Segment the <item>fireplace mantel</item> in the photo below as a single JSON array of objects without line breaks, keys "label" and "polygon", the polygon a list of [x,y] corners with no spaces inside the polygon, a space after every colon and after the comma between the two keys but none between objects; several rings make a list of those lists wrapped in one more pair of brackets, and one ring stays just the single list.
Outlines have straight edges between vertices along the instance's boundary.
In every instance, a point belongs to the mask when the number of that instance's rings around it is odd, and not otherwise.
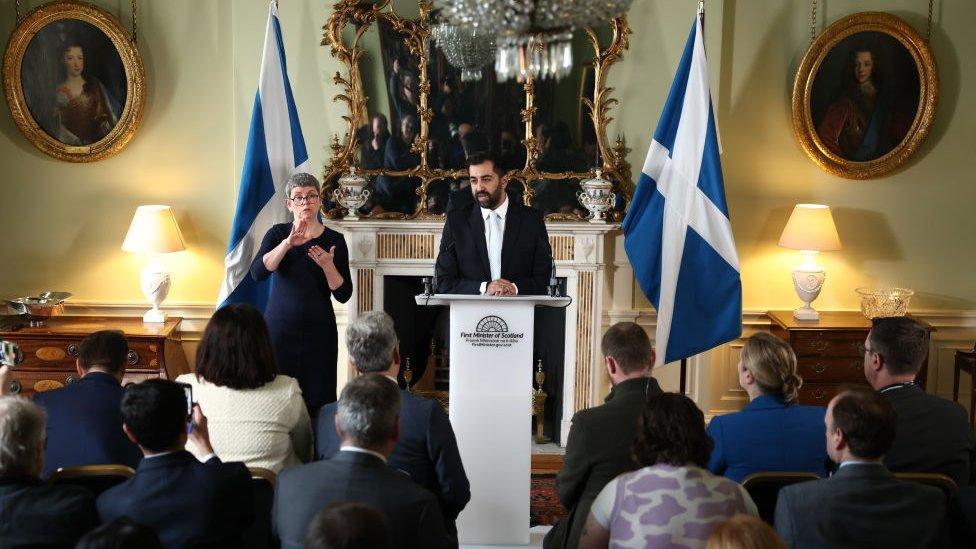
[{"label": "fireplace mantel", "polygon": [[[619,231],[619,225],[608,223],[571,222],[554,222],[547,225],[558,277],[565,277],[567,294],[574,300],[567,309],[565,330],[563,402],[561,440],[565,441],[573,414],[577,411],[602,403],[602,397],[598,393],[604,372],[599,351],[604,295],[609,295],[612,278],[606,275],[607,266],[613,266],[612,235]],[[360,220],[353,221],[339,220],[327,224],[345,235],[354,290],[347,311],[349,322],[362,313],[383,305],[382,277],[390,275],[432,276],[444,220]]]}]

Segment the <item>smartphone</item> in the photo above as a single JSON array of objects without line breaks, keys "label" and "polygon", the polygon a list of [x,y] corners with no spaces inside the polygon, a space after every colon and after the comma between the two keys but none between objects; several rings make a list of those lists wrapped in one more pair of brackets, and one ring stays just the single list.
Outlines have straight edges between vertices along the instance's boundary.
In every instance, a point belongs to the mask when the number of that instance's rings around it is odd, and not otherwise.
[{"label": "smartphone", "polygon": [[20,364],[23,360],[23,354],[18,344],[14,342],[6,340],[0,340],[0,366],[7,366],[12,368]]},{"label": "smartphone", "polygon": [[188,419],[188,433],[192,432],[193,424],[192,418],[193,404],[193,390],[192,385],[185,383],[177,382],[182,388],[184,393],[186,404],[186,411]]}]

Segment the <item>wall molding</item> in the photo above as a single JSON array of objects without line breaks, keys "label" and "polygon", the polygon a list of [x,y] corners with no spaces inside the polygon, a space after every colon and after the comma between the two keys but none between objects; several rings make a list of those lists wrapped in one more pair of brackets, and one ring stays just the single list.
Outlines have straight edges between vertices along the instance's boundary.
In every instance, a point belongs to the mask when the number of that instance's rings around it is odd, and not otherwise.
[{"label": "wall molding", "polygon": [[[742,314],[743,337],[690,359],[688,373],[688,393],[702,408],[708,417],[737,410],[748,402],[748,398],[738,385],[736,376],[729,374],[736,363],[745,338],[759,331],[769,330],[770,322],[765,310],[747,309]],[[913,311],[912,315],[926,321],[935,328],[930,349],[928,386],[930,392],[951,400],[954,351],[962,349],[971,349],[976,338],[976,310],[930,310]],[[217,304],[202,302],[166,302],[161,308],[169,315],[182,317],[180,338],[194,348]],[[119,302],[72,300],[65,303],[65,314],[83,316],[140,316],[149,308],[145,302]],[[638,308],[626,309],[605,309],[600,316],[600,328],[593,333],[592,346],[597,349],[603,332],[613,324],[622,321],[635,321],[647,330],[653,342],[656,325],[655,310]],[[346,354],[342,339],[348,320],[347,305],[340,304],[334,307],[340,339],[339,364],[346,363]],[[970,382],[966,376],[962,376],[960,393],[965,395]],[[601,394],[601,388],[596,388],[597,397]],[[345,368],[339,368],[341,377]]]}]

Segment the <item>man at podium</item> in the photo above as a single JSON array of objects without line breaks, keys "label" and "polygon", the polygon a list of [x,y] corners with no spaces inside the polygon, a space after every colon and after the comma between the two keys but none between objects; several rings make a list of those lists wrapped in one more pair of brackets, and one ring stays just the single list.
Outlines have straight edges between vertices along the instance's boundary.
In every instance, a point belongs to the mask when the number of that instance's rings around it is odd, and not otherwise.
[{"label": "man at podium", "polygon": [[530,295],[545,295],[553,264],[546,228],[541,212],[510,200],[506,191],[508,178],[500,166],[497,157],[490,152],[480,152],[468,156],[470,187],[475,201],[447,213],[440,248],[435,267],[435,284],[437,293],[456,294],[479,294],[497,296]]}]

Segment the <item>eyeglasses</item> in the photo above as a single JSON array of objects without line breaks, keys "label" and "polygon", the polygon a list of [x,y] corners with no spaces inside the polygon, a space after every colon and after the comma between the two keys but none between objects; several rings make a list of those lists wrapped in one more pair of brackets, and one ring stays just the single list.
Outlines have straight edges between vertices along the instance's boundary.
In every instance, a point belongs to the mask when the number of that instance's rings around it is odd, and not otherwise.
[{"label": "eyeglasses", "polygon": [[308,203],[312,203],[316,202],[320,199],[320,195],[316,194],[310,194],[305,196],[299,195],[289,198],[289,200],[296,204],[301,205]]},{"label": "eyeglasses", "polygon": [[860,343],[859,346],[859,352],[864,353],[875,353],[872,348],[867,347],[864,343]]}]

